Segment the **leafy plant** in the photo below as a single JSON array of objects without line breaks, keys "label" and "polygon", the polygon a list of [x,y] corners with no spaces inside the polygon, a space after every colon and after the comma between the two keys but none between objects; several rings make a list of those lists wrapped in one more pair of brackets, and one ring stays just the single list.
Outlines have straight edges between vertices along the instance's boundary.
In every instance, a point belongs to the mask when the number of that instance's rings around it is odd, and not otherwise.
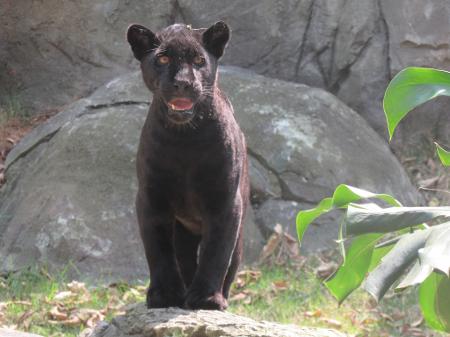
[{"label": "leafy plant", "polygon": [[[412,110],[418,106],[438,96],[450,96],[450,72],[431,68],[409,67],[398,73],[391,81],[386,91],[383,103],[390,138],[391,140],[397,126],[404,117]],[[442,163],[446,166],[450,166],[450,152],[445,150],[436,143],[438,155]]]},{"label": "leafy plant", "polygon": [[[437,330],[450,332],[450,221],[429,227],[426,222],[450,217],[450,207],[403,207],[398,200],[387,194],[376,194],[347,185],[340,185],[336,189],[332,197],[323,199],[315,208],[299,212],[297,216],[297,230],[300,242],[309,225],[322,214],[337,209],[346,209],[345,214],[341,223],[338,241],[343,258],[343,262],[332,276],[325,281],[325,285],[334,297],[341,303],[356,289],[361,286],[379,302],[392,286],[398,291],[414,285],[419,285],[419,303],[424,317],[429,326]],[[450,96],[450,73],[442,70],[422,68],[407,68],[396,75],[387,88],[383,102],[390,138],[401,120],[414,108],[427,101],[441,95]],[[436,143],[437,153],[444,166],[450,166],[450,153]],[[348,248],[343,244],[350,240]],[[379,206],[380,201],[385,207]],[[373,200],[380,200],[377,204]]]}]

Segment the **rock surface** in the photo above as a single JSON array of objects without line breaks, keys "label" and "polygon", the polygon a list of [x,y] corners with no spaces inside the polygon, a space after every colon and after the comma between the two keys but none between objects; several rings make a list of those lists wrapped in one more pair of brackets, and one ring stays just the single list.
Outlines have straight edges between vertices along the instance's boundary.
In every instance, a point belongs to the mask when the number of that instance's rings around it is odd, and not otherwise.
[{"label": "rock surface", "polygon": [[243,336],[250,337],[341,337],[346,336],[334,330],[314,328],[304,328],[292,325],[285,325],[264,321],[256,321],[249,318],[225,312],[201,310],[197,311],[190,311],[174,308],[148,310],[142,303],[131,307],[125,315],[114,318],[110,324],[102,322],[88,337],[142,337],[146,336],[161,337],[239,337]]},{"label": "rock surface", "polygon": [[0,336],[3,337],[42,337],[42,336],[19,331],[1,328],[0,329]]},{"label": "rock surface", "polygon": [[[183,22],[198,27],[205,27],[220,19],[228,21],[233,30],[233,36],[223,61],[227,64],[249,68],[263,75],[320,87],[333,93],[363,116],[376,129],[385,135],[386,130],[381,101],[389,79],[403,67],[412,65],[441,67],[447,70],[450,66],[449,26],[450,10],[447,0],[376,0],[250,0],[246,1],[176,0],[172,1],[138,0],[131,5],[127,2],[99,0],[29,2],[23,1],[4,0],[0,9],[0,86],[18,92],[27,103],[40,109],[69,102],[91,91],[103,82],[123,73],[131,67],[132,55],[124,38],[127,25],[134,22],[140,22],[156,30],[175,22]],[[444,132],[445,127],[436,124],[438,119],[421,117],[407,128],[421,129],[427,125]],[[446,116],[445,109],[436,110],[434,116]],[[450,119],[445,119],[447,127]]]},{"label": "rock surface", "polygon": [[[7,158],[7,183],[0,192],[0,269],[4,271],[17,269],[30,264],[45,263],[56,268],[72,262],[81,273],[80,277],[97,277],[134,279],[147,276],[147,268],[134,213],[134,196],[136,191],[135,156],[139,135],[148,107],[150,96],[143,84],[139,73],[135,72],[118,78],[99,88],[94,94],[71,105],[67,109],[33,131],[14,148]],[[255,217],[249,216],[246,231],[246,256],[252,261],[256,260],[263,243],[262,235],[267,235],[278,221],[295,236],[295,213],[302,208],[310,208],[324,197],[329,196],[338,184],[345,183],[378,192],[392,193],[407,204],[416,204],[418,196],[400,165],[384,142],[361,117],[329,93],[303,85],[271,79],[237,68],[224,68],[220,71],[220,83],[234,105],[236,116],[246,136],[250,155],[253,198]],[[317,251],[335,245],[337,222],[330,218],[324,218],[307,232],[305,252]]]},{"label": "rock surface", "polygon": [[[449,41],[450,31],[450,9],[449,2],[444,0],[423,1],[419,0],[401,0],[393,2],[388,0],[381,0],[386,23],[389,33],[389,65],[392,76],[407,66],[424,66],[450,70],[450,45]],[[445,144],[450,144],[450,116],[448,109],[450,98],[443,97],[426,104],[421,107],[402,122],[394,140],[398,143],[412,143],[411,146],[417,146],[418,136],[411,133],[416,130],[434,140],[438,139]]]}]

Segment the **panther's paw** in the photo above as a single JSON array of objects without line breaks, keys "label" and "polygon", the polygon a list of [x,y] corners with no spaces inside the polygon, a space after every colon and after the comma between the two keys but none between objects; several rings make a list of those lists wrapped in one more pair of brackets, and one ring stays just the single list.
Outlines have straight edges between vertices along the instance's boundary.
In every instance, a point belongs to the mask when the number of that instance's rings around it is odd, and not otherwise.
[{"label": "panther's paw", "polygon": [[179,307],[183,307],[184,301],[184,292],[176,291],[171,291],[164,289],[160,287],[150,287],[147,293],[147,297],[146,302],[148,308],[156,308]]},{"label": "panther's paw", "polygon": [[225,310],[228,306],[227,300],[223,296],[221,292],[215,292],[212,294],[208,294],[203,291],[192,289],[188,291],[184,305],[188,309],[195,309],[218,310]]}]

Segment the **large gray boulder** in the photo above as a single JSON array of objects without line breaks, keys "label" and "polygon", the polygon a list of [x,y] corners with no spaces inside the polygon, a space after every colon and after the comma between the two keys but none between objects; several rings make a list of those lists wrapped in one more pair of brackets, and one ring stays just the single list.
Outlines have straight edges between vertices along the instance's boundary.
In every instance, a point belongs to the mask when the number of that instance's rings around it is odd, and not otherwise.
[{"label": "large gray boulder", "polygon": [[[0,86],[19,93],[25,103],[41,110],[51,106],[59,106],[86,94],[102,83],[127,71],[132,64],[132,55],[124,37],[128,23],[140,22],[156,30],[175,22],[183,22],[198,27],[205,27],[220,19],[227,21],[233,29],[233,36],[223,61],[227,64],[245,67],[264,75],[323,88],[336,95],[361,115],[380,133],[385,134],[386,130],[381,104],[384,91],[390,78],[403,67],[414,65],[449,68],[449,8],[447,0],[378,0],[275,0],[222,1],[218,0],[179,0],[175,1],[137,0],[132,3],[106,0],[81,0],[76,2],[67,1],[47,2],[7,1],[0,8]],[[437,119],[416,117],[408,130],[420,129],[428,125],[432,131],[444,131],[444,126],[436,125]],[[433,115],[445,116],[441,111]]]},{"label": "large gray boulder", "polygon": [[265,321],[259,321],[226,312],[206,310],[190,311],[176,308],[158,309],[147,309],[142,303],[130,307],[124,315],[115,317],[111,323],[101,322],[88,337],[142,337],[146,336],[161,337],[177,336],[182,337],[239,337],[243,336],[250,337],[344,337],[345,335],[331,329],[299,327],[294,325],[286,325]]},{"label": "large gray boulder", "polygon": [[[94,94],[71,105],[67,109],[33,131],[9,153],[6,163],[7,184],[2,188],[0,198],[0,270],[14,270],[30,264],[47,263],[52,267],[61,267],[72,261],[83,277],[93,276],[134,278],[147,276],[147,268],[138,233],[134,210],[134,196],[136,191],[135,156],[140,130],[148,109],[150,94],[144,87],[140,74],[136,72],[118,78],[99,88]],[[385,143],[358,114],[327,92],[302,85],[268,78],[237,68],[223,67],[219,76],[221,85],[233,103],[237,118],[247,138],[251,164],[250,169],[253,196],[254,218],[251,211],[247,222],[246,243],[246,255],[252,262],[258,257],[263,240],[278,222],[294,236],[296,210],[313,207],[322,197],[329,196],[338,184],[347,183],[374,191],[392,193],[407,204],[416,204],[418,196],[402,168]],[[305,252],[312,252],[330,247],[337,236],[337,221],[326,217],[307,233]]]}]

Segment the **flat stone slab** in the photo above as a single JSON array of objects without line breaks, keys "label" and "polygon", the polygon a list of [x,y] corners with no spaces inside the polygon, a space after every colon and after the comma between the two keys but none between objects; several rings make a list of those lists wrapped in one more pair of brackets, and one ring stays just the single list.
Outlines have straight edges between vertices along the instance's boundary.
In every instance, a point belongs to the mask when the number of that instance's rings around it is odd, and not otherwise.
[{"label": "flat stone slab", "polygon": [[227,312],[203,310],[195,311],[190,311],[177,308],[155,309],[148,309],[143,303],[130,306],[125,315],[114,318],[111,323],[101,322],[88,337],[124,337],[128,336],[139,337],[149,336],[156,337],[238,337],[341,337],[346,336],[334,330],[317,328],[306,328],[293,325],[286,325],[265,321],[259,321]]},{"label": "flat stone slab", "polygon": [[42,337],[42,336],[19,331],[1,328],[0,329],[0,337]]}]

